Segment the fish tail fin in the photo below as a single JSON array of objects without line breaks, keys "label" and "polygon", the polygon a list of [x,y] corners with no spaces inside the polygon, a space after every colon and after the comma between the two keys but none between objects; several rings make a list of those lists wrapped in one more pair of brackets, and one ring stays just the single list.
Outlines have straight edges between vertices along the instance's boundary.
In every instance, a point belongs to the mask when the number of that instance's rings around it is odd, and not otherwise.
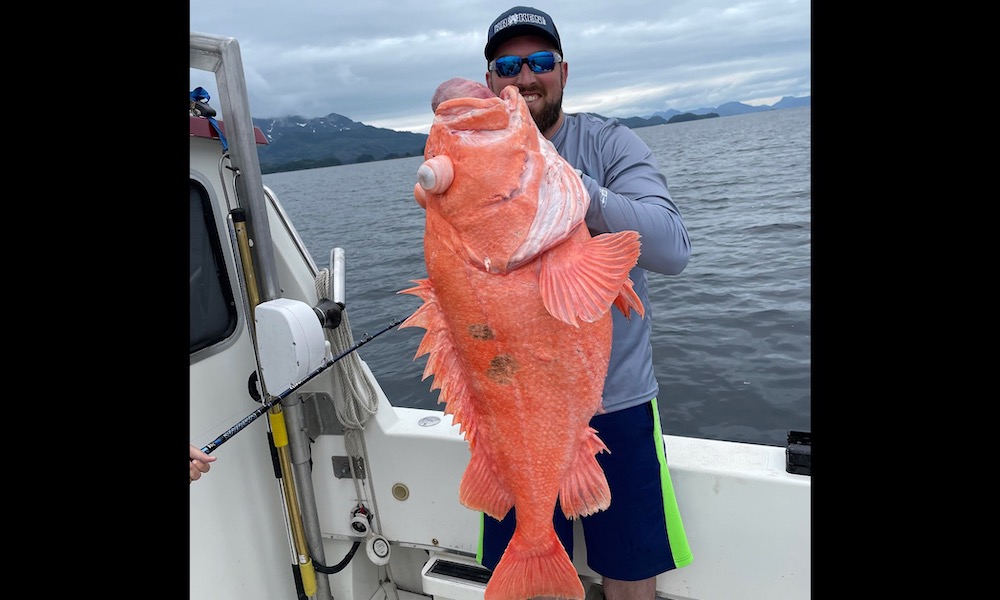
[{"label": "fish tail fin", "polygon": [[529,540],[516,529],[504,553],[492,574],[485,590],[484,600],[521,600],[543,596],[570,599],[583,600],[584,592],[580,577],[553,529],[541,545]]},{"label": "fish tail fin", "polygon": [[586,516],[608,508],[611,502],[611,494],[605,473],[597,461],[595,455],[600,452],[610,452],[602,440],[598,437],[595,429],[588,427],[581,433],[582,438],[577,455],[560,485],[559,502],[567,518]]}]

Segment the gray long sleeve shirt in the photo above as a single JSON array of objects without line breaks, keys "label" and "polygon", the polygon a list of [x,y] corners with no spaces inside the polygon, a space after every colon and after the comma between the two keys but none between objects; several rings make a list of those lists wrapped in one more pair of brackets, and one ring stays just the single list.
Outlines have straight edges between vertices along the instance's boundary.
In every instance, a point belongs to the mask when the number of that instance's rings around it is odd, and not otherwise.
[{"label": "gray long sleeve shirt", "polygon": [[551,140],[560,155],[575,168],[583,171],[582,179],[592,199],[585,220],[592,234],[633,230],[640,232],[641,252],[637,265],[629,272],[634,288],[645,308],[645,317],[640,320],[634,312],[630,321],[613,307],[613,343],[603,398],[604,411],[611,412],[636,406],[657,396],[659,389],[653,370],[651,336],[652,312],[648,297],[647,270],[669,275],[679,274],[687,265],[691,251],[689,236],[679,211],[670,195],[666,180],[647,145],[632,130],[613,119],[604,120],[585,114],[566,114],[563,124]]}]

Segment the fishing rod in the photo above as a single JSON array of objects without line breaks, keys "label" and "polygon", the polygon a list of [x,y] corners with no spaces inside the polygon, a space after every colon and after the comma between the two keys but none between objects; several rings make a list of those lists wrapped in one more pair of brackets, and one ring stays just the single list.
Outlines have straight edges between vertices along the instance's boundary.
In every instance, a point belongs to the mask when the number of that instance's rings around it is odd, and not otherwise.
[{"label": "fishing rod", "polygon": [[364,338],[335,357],[325,360],[315,369],[298,382],[274,396],[260,407],[216,438],[215,440],[200,449],[207,454],[211,454],[214,450],[230,439],[266,412],[272,407],[302,386],[345,357],[370,341],[402,323],[402,319],[397,319],[374,334],[366,334]]}]

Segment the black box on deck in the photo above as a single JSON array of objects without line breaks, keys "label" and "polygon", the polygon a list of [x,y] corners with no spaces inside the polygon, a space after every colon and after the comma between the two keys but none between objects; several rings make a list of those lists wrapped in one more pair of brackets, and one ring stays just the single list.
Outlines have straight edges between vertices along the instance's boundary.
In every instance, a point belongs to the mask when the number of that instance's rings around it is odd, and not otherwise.
[{"label": "black box on deck", "polygon": [[786,456],[786,472],[796,474],[811,475],[811,432],[794,431],[790,430],[787,435]]}]

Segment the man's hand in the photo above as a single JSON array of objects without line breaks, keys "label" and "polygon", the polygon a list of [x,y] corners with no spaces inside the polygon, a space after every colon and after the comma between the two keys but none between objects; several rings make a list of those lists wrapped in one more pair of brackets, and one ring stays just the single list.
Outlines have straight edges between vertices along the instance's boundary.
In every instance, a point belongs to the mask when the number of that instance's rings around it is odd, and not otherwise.
[{"label": "man's hand", "polygon": [[216,461],[217,457],[211,456],[190,444],[190,462],[189,466],[190,474],[190,479],[189,483],[199,479],[203,473],[207,473],[210,469],[210,463]]}]

